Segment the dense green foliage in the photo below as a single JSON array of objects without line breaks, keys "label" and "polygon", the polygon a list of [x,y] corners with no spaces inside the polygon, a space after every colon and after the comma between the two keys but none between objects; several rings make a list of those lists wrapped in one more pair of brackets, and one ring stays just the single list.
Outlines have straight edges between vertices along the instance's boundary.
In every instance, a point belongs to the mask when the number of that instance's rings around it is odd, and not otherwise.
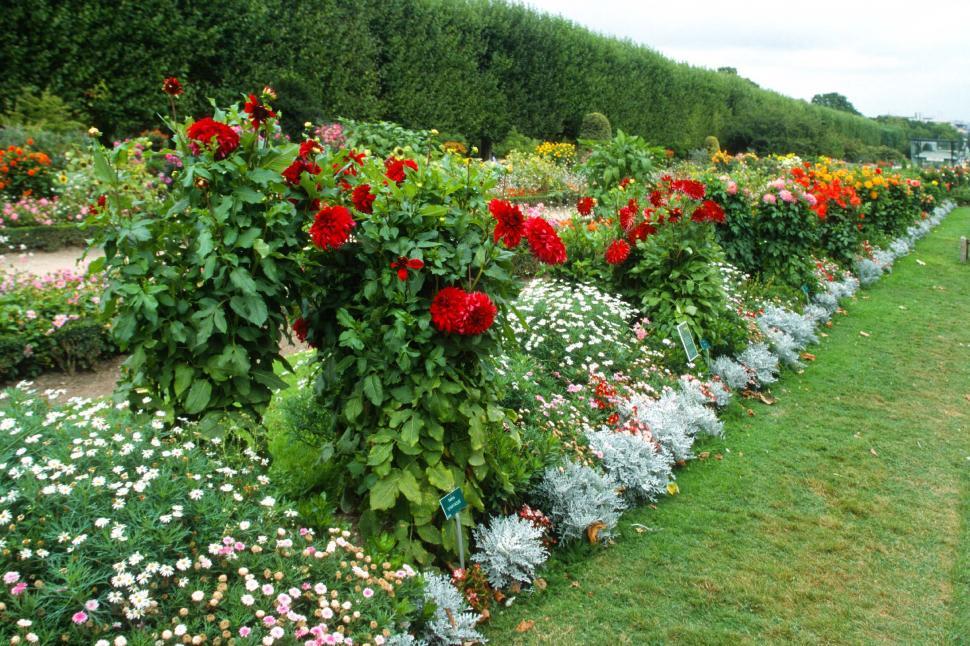
[{"label": "dense green foliage", "polygon": [[89,116],[109,135],[143,130],[167,104],[159,89],[164,76],[176,75],[186,82],[182,108],[199,115],[211,96],[222,104],[235,97],[239,87],[274,86],[289,130],[298,130],[304,121],[326,118],[387,119],[411,128],[432,128],[463,133],[488,157],[493,142],[501,141],[512,126],[527,134],[544,138],[577,137],[583,115],[608,105],[612,125],[683,152],[700,147],[705,136],[715,134],[728,150],[789,151],[859,157],[885,156],[885,145],[904,153],[908,144],[905,129],[782,96],[760,88],[737,74],[715,72],[676,63],[647,48],[592,33],[561,18],[539,14],[523,6],[488,0],[406,0],[390,3],[373,0],[220,0],[184,3],[173,0],[122,1],[94,0],[80,5],[49,0],[14,0],[0,15],[0,27],[6,35],[0,46],[5,72],[0,81],[0,97],[11,103],[25,86],[46,88]]},{"label": "dense green foliage", "polygon": [[812,104],[823,106],[860,116],[862,115],[844,95],[834,92],[814,95],[811,101]]},{"label": "dense green foliage", "polygon": [[585,115],[582,122],[579,132],[579,139],[596,140],[604,140],[612,138],[612,128],[609,119],[603,114],[599,112],[593,112]]}]

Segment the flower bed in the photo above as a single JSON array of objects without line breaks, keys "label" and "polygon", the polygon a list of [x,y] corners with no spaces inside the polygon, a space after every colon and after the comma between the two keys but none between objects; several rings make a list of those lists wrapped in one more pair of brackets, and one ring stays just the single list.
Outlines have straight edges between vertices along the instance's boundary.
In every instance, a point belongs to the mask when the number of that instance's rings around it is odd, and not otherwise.
[{"label": "flower bed", "polygon": [[111,340],[107,328],[98,318],[98,308],[104,288],[103,279],[99,276],[83,276],[67,270],[42,276],[20,273],[5,276],[0,284],[0,379],[7,381],[34,376],[44,371],[55,369],[71,373],[91,368],[98,359],[114,352],[115,346]]}]

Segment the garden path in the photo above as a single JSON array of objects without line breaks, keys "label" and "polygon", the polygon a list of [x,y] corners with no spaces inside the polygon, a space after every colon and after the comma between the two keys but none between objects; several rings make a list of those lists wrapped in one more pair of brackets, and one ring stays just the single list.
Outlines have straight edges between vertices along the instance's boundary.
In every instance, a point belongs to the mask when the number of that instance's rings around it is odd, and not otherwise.
[{"label": "garden path", "polygon": [[92,249],[86,258],[82,260],[83,249],[75,247],[69,247],[57,251],[49,252],[10,252],[0,255],[0,272],[5,273],[16,271],[25,271],[37,275],[41,275],[61,270],[82,271],[95,259],[103,255],[101,249]]},{"label": "garden path", "polygon": [[850,316],[838,319],[813,353],[819,357],[799,374],[788,374],[773,388],[774,406],[748,400],[733,404],[726,413],[726,437],[694,445],[702,457],[678,472],[679,495],[623,516],[618,542],[605,550],[584,546],[562,552],[544,573],[547,585],[532,595],[522,593],[511,608],[494,613],[486,634],[494,644],[785,643],[964,643],[970,633],[970,361],[970,326],[966,325],[970,294],[970,266],[957,263],[958,238],[970,229],[970,208],[955,212],[909,256],[897,261],[895,271],[845,307]]}]

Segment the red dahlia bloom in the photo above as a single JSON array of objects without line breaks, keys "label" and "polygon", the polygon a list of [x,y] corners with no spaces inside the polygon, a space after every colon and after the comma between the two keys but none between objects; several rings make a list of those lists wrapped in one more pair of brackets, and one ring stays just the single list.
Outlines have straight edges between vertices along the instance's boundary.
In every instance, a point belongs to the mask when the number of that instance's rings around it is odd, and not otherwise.
[{"label": "red dahlia bloom", "polygon": [[584,216],[589,216],[592,212],[596,204],[596,200],[591,197],[581,197],[577,203],[577,211]]},{"label": "red dahlia bloom", "polygon": [[323,151],[321,146],[316,140],[307,140],[300,144],[298,156],[305,159],[309,157],[311,153]]},{"label": "red dahlia bloom", "polygon": [[497,309],[487,294],[480,292],[467,294],[465,304],[467,315],[459,331],[463,335],[480,335],[489,329],[495,320]]},{"label": "red dahlia bloom", "polygon": [[619,220],[622,229],[629,230],[633,223],[634,217],[639,211],[639,205],[635,199],[630,199],[627,205],[619,210]]},{"label": "red dahlia bloom", "polygon": [[691,220],[695,222],[706,222],[725,223],[725,213],[722,207],[717,203],[711,200],[706,200],[691,214]]},{"label": "red dahlia bloom", "polygon": [[554,229],[546,220],[536,217],[531,217],[526,220],[523,231],[533,254],[543,263],[555,265],[564,263],[567,258],[564,244]]},{"label": "red dahlia bloom", "polygon": [[704,198],[706,194],[706,186],[701,182],[690,179],[679,179],[670,182],[671,190],[681,193],[695,200],[700,200]]},{"label": "red dahlia bloom", "polygon": [[630,254],[631,248],[627,241],[620,239],[612,242],[607,249],[605,253],[605,259],[608,264],[613,265],[621,264],[626,261]]},{"label": "red dahlia bloom", "polygon": [[301,316],[292,323],[292,328],[296,336],[301,342],[305,342],[308,334],[308,324]]},{"label": "red dahlia bloom", "polygon": [[292,186],[298,186],[303,172],[306,172],[312,175],[316,175],[320,173],[322,169],[315,163],[301,158],[297,158],[281,173],[285,181]]},{"label": "red dahlia bloom", "polygon": [[395,182],[399,185],[405,181],[406,177],[405,168],[409,168],[417,172],[418,167],[415,161],[410,159],[399,159],[392,157],[385,160],[386,175],[389,179]]},{"label": "red dahlia bloom", "polygon": [[257,130],[269,119],[277,115],[271,110],[257,97],[253,94],[249,94],[249,99],[244,106],[244,111],[250,116],[250,120],[255,130]]},{"label": "red dahlia bloom", "polygon": [[183,87],[179,80],[175,77],[169,77],[164,79],[162,87],[163,92],[173,97],[181,95],[184,91]]},{"label": "red dahlia bloom", "polygon": [[211,144],[214,139],[217,145],[215,159],[223,159],[239,147],[239,136],[232,128],[225,124],[207,117],[191,123],[186,132],[188,138],[205,146]]},{"label": "red dahlia bloom", "polygon": [[643,241],[650,235],[656,233],[656,228],[652,225],[646,222],[642,222],[629,231],[627,236],[630,243],[633,244],[639,241]]},{"label": "red dahlia bloom", "polygon": [[489,210],[496,222],[494,233],[494,241],[498,242],[501,238],[507,248],[515,248],[520,244],[524,231],[524,217],[520,207],[504,200],[494,199],[488,205]]},{"label": "red dahlia bloom", "polygon": [[408,270],[419,270],[423,268],[424,264],[422,260],[417,258],[410,258],[402,256],[390,264],[391,268],[397,270],[397,276],[400,281],[406,281],[408,277]]},{"label": "red dahlia bloom", "polygon": [[348,240],[351,230],[356,224],[349,210],[345,207],[338,205],[329,205],[323,207],[316,215],[309,232],[314,245],[323,250],[338,249]]},{"label": "red dahlia bloom", "polygon": [[430,308],[432,323],[439,331],[450,333],[460,333],[468,314],[467,305],[468,294],[462,289],[455,287],[445,287],[437,293],[432,302]]},{"label": "red dahlia bloom", "polygon": [[354,188],[351,198],[351,200],[357,210],[362,213],[369,214],[373,212],[372,206],[377,196],[370,192],[370,184],[361,184]]}]

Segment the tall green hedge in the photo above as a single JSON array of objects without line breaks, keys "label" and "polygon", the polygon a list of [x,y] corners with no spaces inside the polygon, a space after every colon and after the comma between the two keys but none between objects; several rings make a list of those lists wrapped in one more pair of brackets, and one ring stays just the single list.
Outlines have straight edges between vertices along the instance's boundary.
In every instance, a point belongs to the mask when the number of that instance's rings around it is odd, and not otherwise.
[{"label": "tall green hedge", "polygon": [[678,64],[645,47],[596,34],[563,19],[498,0],[88,0],[79,3],[56,0],[9,0],[0,17],[0,60],[4,61],[0,98],[11,99],[23,85],[46,87],[91,114],[100,128],[109,134],[127,134],[155,124],[155,115],[168,109],[160,88],[163,77],[175,74],[187,84],[182,108],[199,115],[207,110],[205,96],[225,101],[268,83],[277,89],[291,130],[306,120],[337,117],[394,120],[406,126],[464,133],[485,152],[512,128],[536,137],[577,136],[583,114],[604,111],[615,127],[682,152],[702,146],[705,136],[716,135],[726,149],[853,155],[882,145],[905,150],[904,129],[769,92],[736,75]]}]

